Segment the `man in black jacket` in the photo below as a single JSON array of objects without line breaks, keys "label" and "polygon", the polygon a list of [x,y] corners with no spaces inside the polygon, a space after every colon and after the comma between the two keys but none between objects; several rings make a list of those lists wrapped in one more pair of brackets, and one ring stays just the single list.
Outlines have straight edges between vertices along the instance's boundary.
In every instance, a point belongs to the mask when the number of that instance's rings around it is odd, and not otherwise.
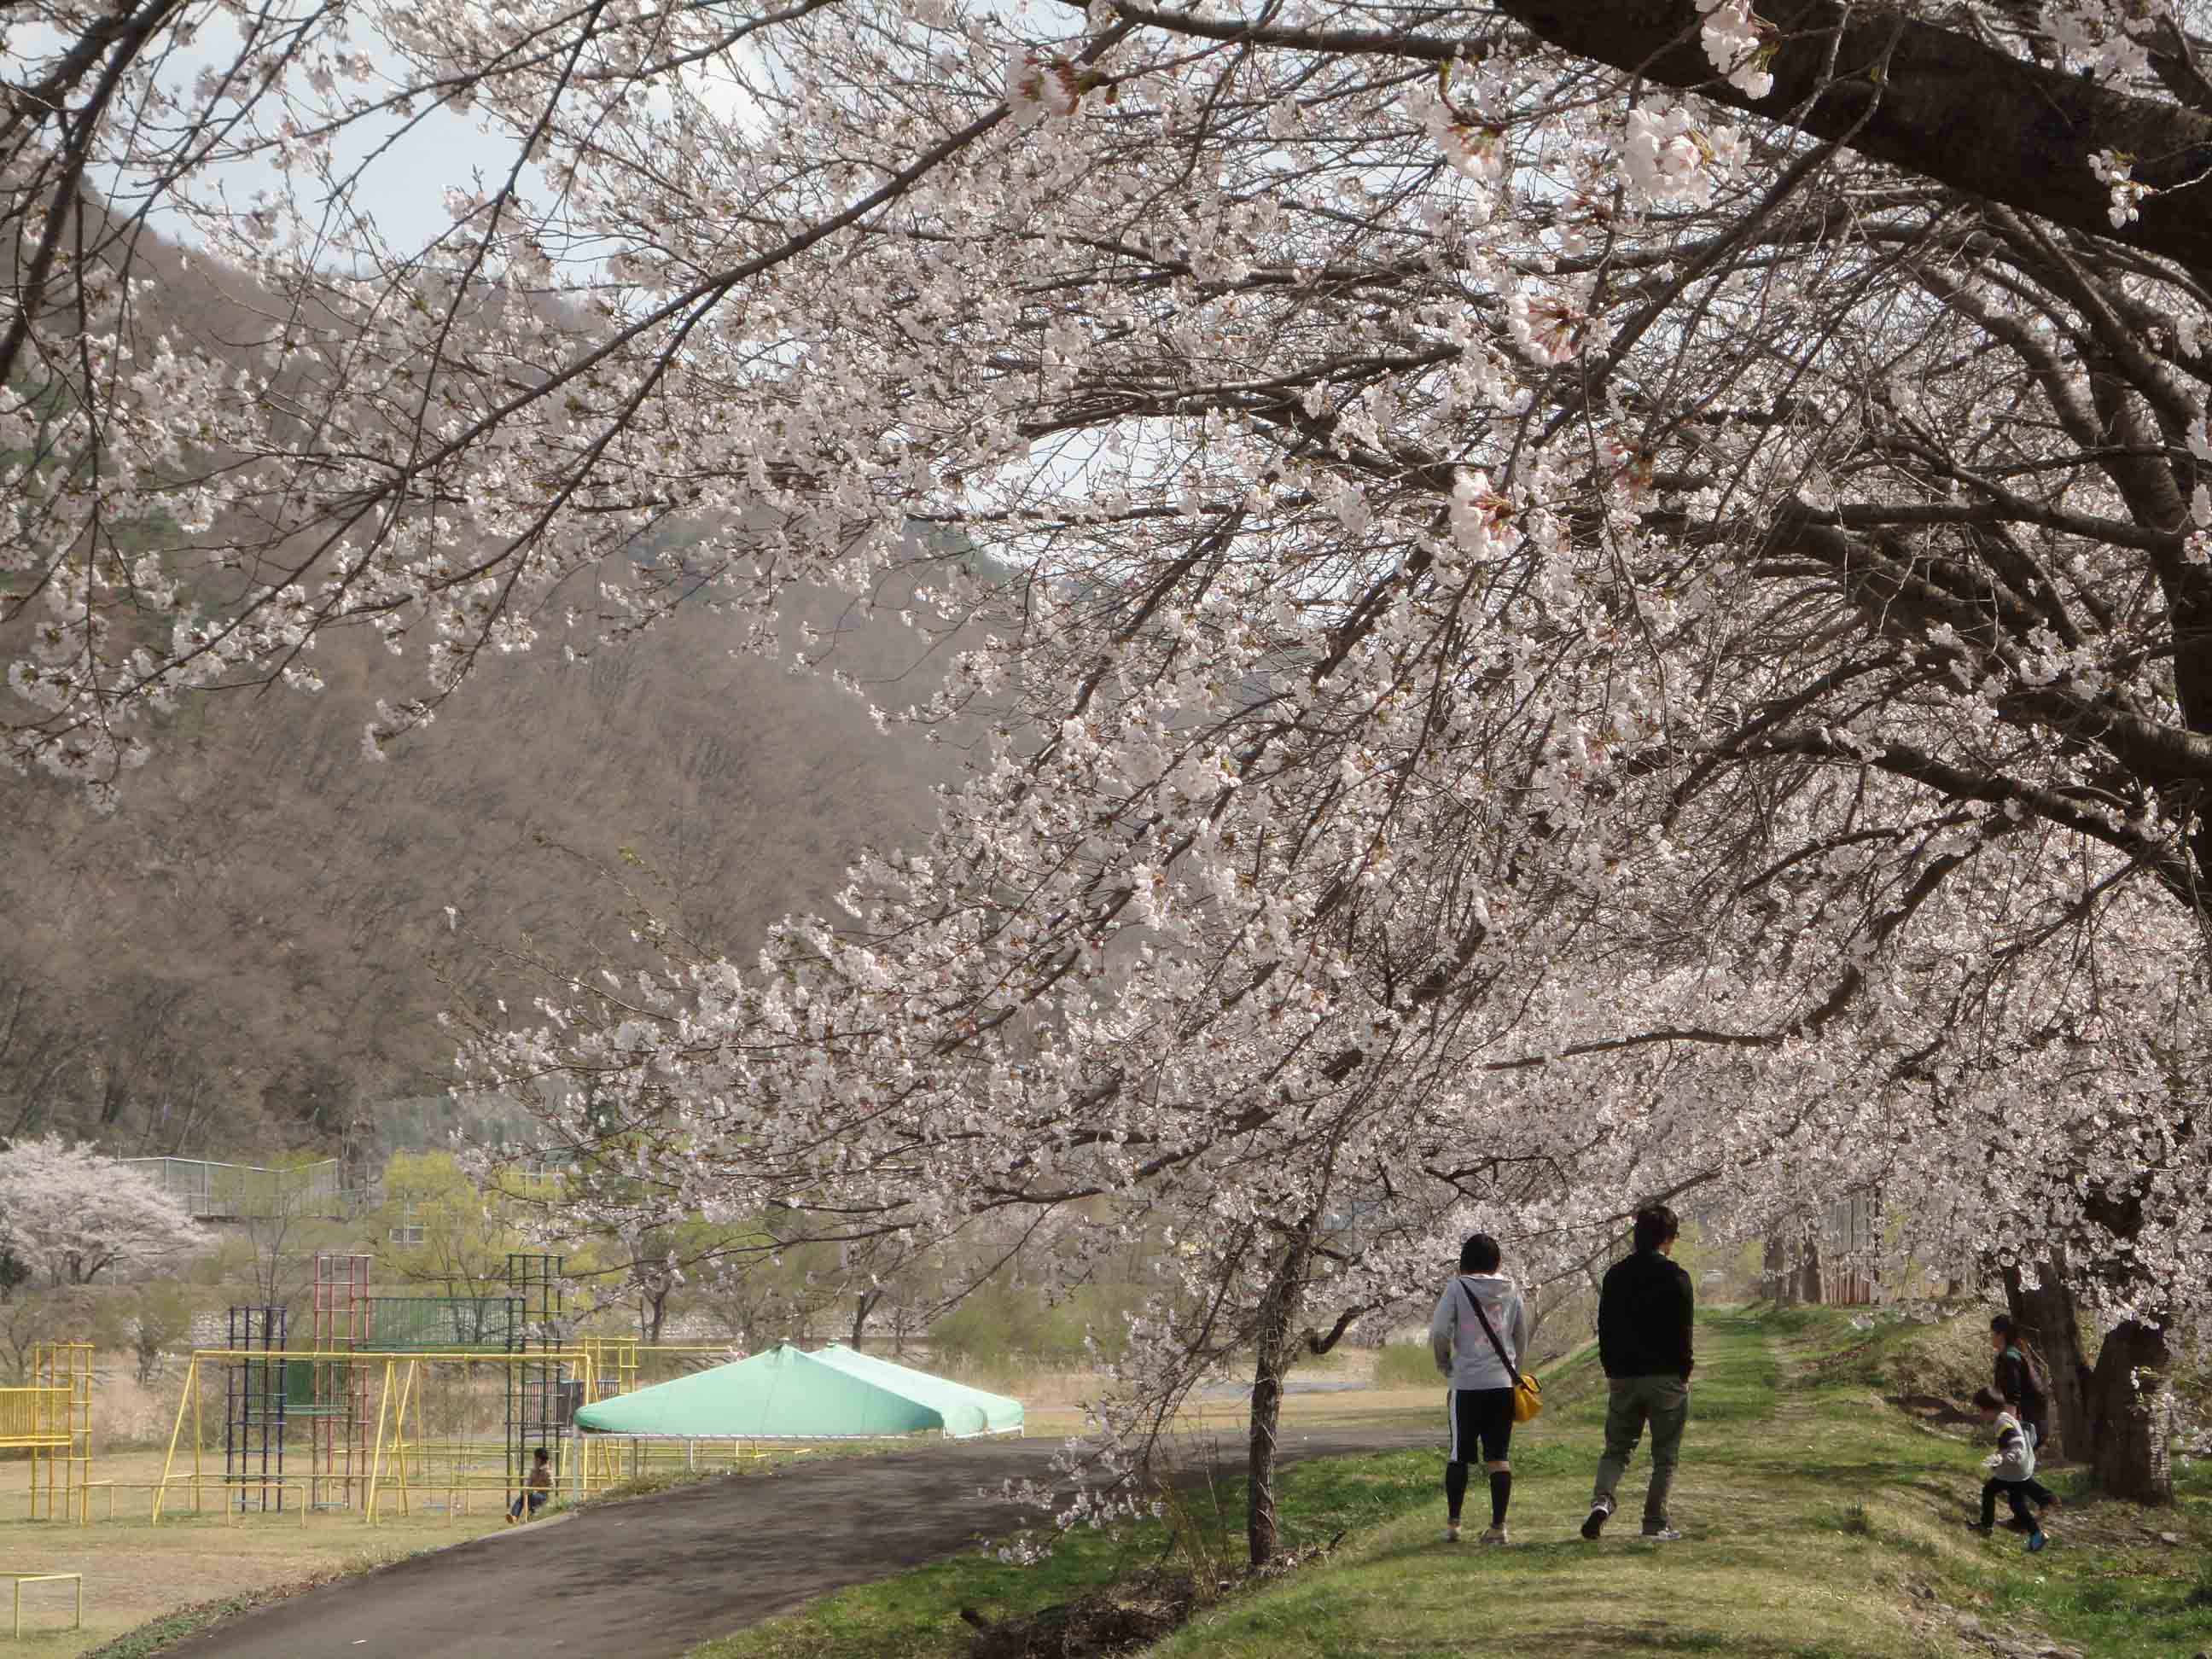
[{"label": "man in black jacket", "polygon": [[1640,1209],[1634,1221],[1634,1253],[1609,1269],[1601,1284],[1598,1322],[1601,1362],[1609,1382],[1605,1450],[1598,1466],[1591,1507],[1580,1532],[1584,1540],[1595,1540],[1615,1506],[1614,1491],[1647,1422],[1650,1429],[1652,1471],[1644,1504],[1641,1535],[1654,1540],[1671,1540],[1681,1536],[1668,1522],[1668,1496],[1687,1416],[1689,1379],[1693,1363],[1692,1326],[1694,1293],[1687,1273],[1669,1259],[1679,1235],[1679,1218],[1664,1205]]}]

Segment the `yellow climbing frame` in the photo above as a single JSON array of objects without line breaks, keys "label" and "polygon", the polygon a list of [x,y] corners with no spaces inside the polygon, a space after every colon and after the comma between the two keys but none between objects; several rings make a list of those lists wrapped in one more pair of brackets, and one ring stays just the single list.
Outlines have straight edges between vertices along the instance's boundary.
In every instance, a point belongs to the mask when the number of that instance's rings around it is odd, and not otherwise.
[{"label": "yellow climbing frame", "polygon": [[40,1342],[31,1350],[28,1385],[0,1389],[0,1448],[30,1450],[30,1519],[72,1520],[82,1525],[89,1520],[89,1491],[92,1460],[92,1344],[79,1342]]},{"label": "yellow climbing frame", "polygon": [[[151,1511],[151,1522],[159,1524],[173,1487],[191,1489],[195,1512],[204,1508],[206,1487],[228,1490],[222,1474],[208,1471],[202,1462],[207,1419],[200,1400],[204,1382],[234,1362],[295,1362],[363,1369],[376,1400],[361,1513],[372,1524],[395,1500],[401,1513],[412,1513],[413,1494],[443,1494],[449,1514],[469,1491],[511,1491],[514,1480],[506,1465],[507,1445],[428,1433],[424,1403],[428,1379],[442,1369],[459,1368],[465,1376],[477,1367],[562,1366],[568,1368],[587,1401],[600,1397],[596,1366],[601,1355],[593,1346],[532,1351],[441,1350],[430,1352],[196,1350],[191,1357]],[[599,1457],[575,1462],[573,1436],[555,1442],[555,1486],[581,1493],[607,1484],[617,1474]],[[180,1467],[179,1454],[189,1448],[189,1468]]]}]

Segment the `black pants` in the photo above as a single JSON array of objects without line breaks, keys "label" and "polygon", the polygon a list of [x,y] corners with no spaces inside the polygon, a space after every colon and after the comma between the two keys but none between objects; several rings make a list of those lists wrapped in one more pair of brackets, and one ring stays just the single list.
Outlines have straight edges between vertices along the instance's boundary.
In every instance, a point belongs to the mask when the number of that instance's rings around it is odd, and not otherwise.
[{"label": "black pants", "polygon": [[1514,1424],[1512,1413],[1514,1391],[1510,1387],[1486,1389],[1449,1389],[1450,1445],[1448,1461],[1457,1463],[1471,1462],[1479,1445],[1480,1460],[1486,1462],[1507,1461]]},{"label": "black pants", "polygon": [[[1507,1462],[1513,1426],[1514,1390],[1510,1388],[1472,1390],[1454,1389],[1448,1391],[1448,1414],[1450,1439],[1445,1473],[1445,1488],[1449,1515],[1456,1522],[1461,1512],[1468,1478],[1468,1464],[1477,1451],[1485,1463]],[[1510,1474],[1492,1474],[1493,1524],[1503,1524],[1503,1510],[1510,1491]]]},{"label": "black pants", "polygon": [[2007,1498],[2014,1519],[2034,1524],[2036,1519],[2027,1510],[2027,1501],[2032,1498],[2039,1507],[2049,1505],[2055,1494],[2032,1478],[2025,1480],[2005,1480],[1991,1478],[1984,1483],[1982,1492],[1979,1525],[1987,1528],[1994,1524],[1996,1500],[2002,1492]]}]

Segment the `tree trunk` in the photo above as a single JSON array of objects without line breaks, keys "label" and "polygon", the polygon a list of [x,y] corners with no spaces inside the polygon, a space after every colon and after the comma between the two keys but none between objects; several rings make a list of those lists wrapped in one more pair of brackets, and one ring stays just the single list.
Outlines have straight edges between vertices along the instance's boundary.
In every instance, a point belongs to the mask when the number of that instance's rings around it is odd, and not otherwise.
[{"label": "tree trunk", "polygon": [[1806,1241],[1803,1255],[1797,1267],[1798,1292],[1797,1299],[1809,1305],[1820,1305],[1825,1299],[1818,1238],[1809,1238]]},{"label": "tree trunk", "polygon": [[883,1294],[882,1287],[877,1286],[862,1292],[859,1297],[848,1345],[855,1352],[862,1350],[866,1323],[872,1310]]},{"label": "tree trunk", "polygon": [[1798,1282],[1790,1270],[1788,1247],[1784,1238],[1778,1234],[1771,1234],[1765,1238],[1763,1261],[1763,1282],[1766,1298],[1778,1305],[1787,1305],[1797,1300]]},{"label": "tree trunk", "polygon": [[2039,1285],[2026,1289],[2017,1267],[2006,1266],[2002,1273],[2008,1315],[2043,1355],[2049,1376],[2056,1455],[2080,1459],[2097,1439],[2089,1410],[2087,1386],[2088,1370],[2081,1346],[2075,1299],[2067,1282],[2063,1249],[2054,1244],[2050,1260],[2039,1265]]},{"label": "tree trunk", "polygon": [[2100,1492],[2145,1504],[2171,1504],[2172,1494],[2165,1392],[2168,1351],[2164,1330],[2128,1320],[2107,1334],[2088,1384],[2088,1407],[2096,1433],[2091,1455],[2092,1480]]},{"label": "tree trunk", "polygon": [[1301,1309],[1316,1218],[1310,1215],[1294,1231],[1261,1302],[1256,1331],[1255,1380],[1251,1397],[1248,1457],[1248,1559],[1253,1567],[1264,1566],[1277,1553],[1278,1533],[1273,1482],[1283,1382],[1293,1356],[1292,1326]]}]

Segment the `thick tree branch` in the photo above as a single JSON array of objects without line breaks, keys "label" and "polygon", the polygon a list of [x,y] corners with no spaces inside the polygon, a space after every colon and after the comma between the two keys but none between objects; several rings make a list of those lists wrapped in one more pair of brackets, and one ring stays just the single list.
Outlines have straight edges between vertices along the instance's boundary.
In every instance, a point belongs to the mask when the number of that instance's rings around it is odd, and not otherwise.
[{"label": "thick tree branch", "polygon": [[[1700,43],[1698,10],[1691,0],[1499,0],[1498,9],[1547,41],[1569,51],[1797,126],[1818,137],[1845,137],[1860,152],[1972,193],[2096,235],[2114,238],[2200,268],[2212,264],[2212,116],[2122,93],[2058,69],[2024,61],[1964,33],[1896,15],[1894,8],[1839,4],[1837,0],[1768,0],[1760,11],[1778,30],[1771,93],[1755,100],[1720,82]],[[2109,191],[2089,170],[2088,157],[2107,148],[2137,158],[2134,177],[2154,191],[2140,204],[2141,219],[2117,230],[2109,222]],[[1887,58],[1879,87],[1869,72]],[[1826,82],[1832,48],[1835,79]]]},{"label": "thick tree branch", "polygon": [[[1703,49],[1694,0],[1498,0],[1497,9],[1560,49],[1832,139],[1844,139],[1862,153],[1942,183],[2093,234],[2112,238],[2200,269],[2212,268],[2212,114],[2125,94],[2056,68],[2025,61],[1960,33],[1897,15],[1893,7],[1847,6],[1834,0],[1767,0],[1761,15],[1776,26],[1771,92],[1754,100],[1722,81]],[[1181,34],[1343,54],[1370,54],[1436,62],[1481,55],[1474,42],[1437,35],[1298,29],[1123,3],[1116,8],[1126,20]],[[2089,157],[2106,149],[2136,157],[2133,178],[2150,189],[2136,221],[2117,229],[2110,223],[2110,191],[2090,172]]]}]

